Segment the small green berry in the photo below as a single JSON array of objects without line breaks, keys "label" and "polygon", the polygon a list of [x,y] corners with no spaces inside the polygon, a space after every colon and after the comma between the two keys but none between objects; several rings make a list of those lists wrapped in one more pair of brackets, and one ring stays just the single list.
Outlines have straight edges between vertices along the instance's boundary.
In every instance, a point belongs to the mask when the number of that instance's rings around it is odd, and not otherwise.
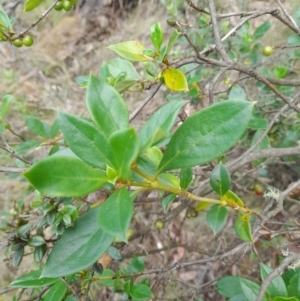
[{"label": "small green berry", "polygon": [[268,56],[272,55],[273,51],[273,47],[269,46],[266,46],[264,47],[262,52],[264,56]]},{"label": "small green berry", "polygon": [[29,35],[25,35],[27,36],[24,36],[23,40],[23,44],[27,47],[28,47],[32,46],[34,42],[33,38]]},{"label": "small green berry", "polygon": [[12,42],[15,47],[19,47],[18,48],[23,46],[23,42],[22,39],[18,38],[14,40],[12,41],[14,42]]},{"label": "small green berry", "polygon": [[61,11],[63,8],[63,1],[58,1],[55,6],[54,9],[58,11]]},{"label": "small green berry", "polygon": [[63,3],[63,7],[65,11],[70,11],[72,8],[72,3],[71,2],[67,0],[68,1],[64,1]]},{"label": "small green berry", "polygon": [[165,226],[165,225],[164,221],[160,220],[157,220],[155,223],[155,227],[160,230],[164,228]]}]

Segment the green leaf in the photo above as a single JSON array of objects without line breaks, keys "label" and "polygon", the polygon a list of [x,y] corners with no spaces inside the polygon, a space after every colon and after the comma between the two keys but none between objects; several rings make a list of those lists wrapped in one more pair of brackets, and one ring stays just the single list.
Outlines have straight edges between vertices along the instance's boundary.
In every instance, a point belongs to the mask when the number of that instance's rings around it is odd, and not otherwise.
[{"label": "green leaf", "polygon": [[221,155],[233,146],[239,139],[246,129],[250,119],[253,106],[253,103],[242,101],[224,101],[202,110],[188,118],[184,122],[173,135],[168,145],[161,162],[157,174],[168,170],[194,166],[207,163]]},{"label": "green leaf", "polygon": [[276,297],[271,300],[273,301],[299,301],[299,299],[295,297],[284,297],[278,296],[280,297]]},{"label": "green leaf", "polygon": [[[265,136],[261,142],[255,147],[253,151],[255,152],[258,151],[269,148],[270,146],[270,144],[268,136]],[[253,137],[251,142],[251,146],[259,139],[264,132],[264,131],[265,130],[261,129],[257,131],[256,132]],[[261,159],[253,162],[254,167],[255,166],[259,166],[258,165],[265,161],[265,159]]]},{"label": "green leaf", "polygon": [[41,261],[47,250],[47,246],[45,245],[41,245],[43,246],[36,247],[34,251],[34,259],[36,263],[37,261],[37,263],[41,262]]},{"label": "green leaf", "polygon": [[115,276],[115,272],[109,269],[104,269],[104,270],[100,277],[100,280],[99,280],[102,285],[109,287],[114,287],[115,285],[115,280],[117,279],[103,279],[102,281],[101,277],[105,278],[107,277],[111,277],[111,278]]},{"label": "green leaf", "polygon": [[135,300],[141,300],[150,299],[154,297],[154,296],[151,290],[147,285],[143,284],[136,284],[138,285],[133,285],[130,290],[129,295]]},{"label": "green leaf", "polygon": [[98,223],[100,228],[107,233],[122,240],[126,242],[127,240],[127,233],[133,213],[134,209],[132,200],[128,192],[125,187],[123,187],[112,194],[104,203],[99,206],[98,217]]},{"label": "green leaf", "polygon": [[11,282],[10,287],[30,288],[35,288],[47,286],[52,284],[58,281],[60,279],[54,278],[44,278],[46,277],[41,278],[41,275],[42,271],[40,270],[36,270],[22,276],[18,278]]},{"label": "green leaf", "polygon": [[16,151],[17,153],[22,155],[26,153],[30,150],[33,149],[41,144],[41,141],[33,140],[28,140],[24,142],[17,146]]},{"label": "green leaf", "polygon": [[[274,278],[269,286],[268,285],[267,291],[272,298],[276,297],[277,296],[287,297],[288,295],[287,289],[285,284],[281,276],[278,276]],[[262,263],[260,265],[260,272],[262,280],[264,280],[273,270],[273,269]],[[299,297],[300,295],[300,291],[298,296],[293,294],[293,295]]]},{"label": "green leaf", "polygon": [[108,46],[108,48],[114,51],[119,55],[125,59],[133,61],[144,61],[153,60],[142,53],[145,48],[143,45],[136,41],[126,41],[128,42],[124,42]]},{"label": "green leaf", "polygon": [[[224,277],[217,282],[217,291],[222,295],[228,298],[233,298],[229,300],[242,301],[255,301],[260,289],[259,285],[247,279],[235,276],[226,276],[228,277]],[[264,296],[261,301],[267,301],[267,298]]]},{"label": "green leaf", "polygon": [[289,45],[295,45],[300,44],[300,36],[298,34],[294,33],[292,34],[288,37],[287,41]]},{"label": "green leaf", "polygon": [[43,0],[27,0],[24,5],[24,11],[26,12],[31,11],[35,9],[37,7],[43,2],[45,1]]},{"label": "green leaf", "polygon": [[54,196],[82,196],[94,191],[104,185],[107,181],[106,176],[102,173],[95,170],[82,161],[74,157],[66,156],[52,155],[52,156],[38,162],[31,167],[24,173],[24,177],[39,191],[44,194]]},{"label": "green leaf", "polygon": [[114,87],[118,93],[122,93],[126,91],[135,84],[137,83],[137,80],[124,80],[120,82],[119,82],[114,85]]},{"label": "green leaf", "polygon": [[296,274],[290,279],[290,281],[288,285],[288,295],[291,296],[298,297],[296,298],[300,299],[300,271],[298,270]]},{"label": "green leaf", "polygon": [[140,152],[142,152],[149,147],[157,143],[163,139],[167,138],[172,127],[181,108],[186,102],[182,101],[176,102],[171,102],[163,106],[156,111],[148,120],[143,126],[140,131],[139,135],[140,143]]},{"label": "green leaf", "polygon": [[153,146],[146,149],[145,154],[149,160],[150,160],[157,166],[158,166],[162,158],[163,154],[160,148],[156,147],[157,146]]},{"label": "green leaf", "polygon": [[139,256],[135,257],[131,260],[130,267],[129,266],[130,273],[134,273],[143,272],[145,268],[145,263],[143,257]]},{"label": "green leaf", "polygon": [[287,74],[289,70],[288,71],[288,66],[280,65],[279,67],[279,65],[274,67],[273,73],[276,78],[284,78]]},{"label": "green leaf", "polygon": [[60,239],[55,244],[49,256],[43,271],[42,276],[51,277],[60,277],[70,275],[88,267],[97,261],[106,251],[113,241],[114,237],[105,232],[99,228],[97,221],[100,207],[98,207],[89,211],[77,219],[74,224],[74,227],[67,228]]},{"label": "green leaf", "polygon": [[193,179],[193,171],[191,167],[186,167],[188,168],[182,168],[180,171],[180,187],[185,190],[186,189],[188,188],[191,183]]},{"label": "green leaf", "polygon": [[110,147],[109,142],[106,136],[101,132],[92,124],[85,120],[71,115],[60,112],[59,115],[59,120],[61,129],[65,137],[66,142],[73,152],[84,161],[94,166],[100,167],[101,169],[105,169],[107,164],[112,165],[111,158],[112,160],[112,155]]},{"label": "green leaf", "polygon": [[167,68],[163,73],[164,81],[166,85],[168,88],[169,89],[173,91],[188,91],[188,85],[184,74],[179,69],[171,68]]},{"label": "green leaf", "polygon": [[168,55],[172,49],[177,39],[180,34],[176,29],[175,29],[171,35],[169,39],[168,44],[166,50],[166,54],[165,52],[164,58],[167,58]]},{"label": "green leaf", "polygon": [[16,230],[16,233],[18,237],[24,240],[27,240],[29,238],[29,234],[32,227],[32,224],[28,223],[24,225],[23,225]]},{"label": "green leaf", "polygon": [[210,228],[214,233],[214,235],[218,232],[225,226],[228,214],[228,210],[226,207],[216,204],[214,205],[213,205],[207,213],[206,218],[208,225]]},{"label": "green leaf", "polygon": [[44,297],[43,301],[51,301],[56,300],[54,301],[59,301],[63,300],[64,297],[68,290],[68,286],[61,280],[59,279],[49,290],[44,296]]},{"label": "green leaf", "polygon": [[39,247],[45,244],[45,241],[43,237],[39,235],[34,235],[30,237],[28,241],[28,246],[33,247]]},{"label": "green leaf", "polygon": [[24,245],[20,245],[15,251],[15,252],[12,258],[12,264],[14,267],[18,267],[21,262],[23,258],[24,252]]},{"label": "green leaf", "polygon": [[111,135],[109,140],[112,151],[114,155],[113,163],[120,177],[124,179],[132,179],[132,173],[130,168],[132,163],[135,161],[138,155],[139,144],[137,135],[134,128],[127,128],[129,129],[120,130]]},{"label": "green leaf", "polygon": [[10,95],[6,95],[2,98],[1,113],[2,119],[4,119],[8,112],[9,107],[9,103],[14,99],[14,97]]},{"label": "green leaf", "polygon": [[245,207],[245,206],[241,199],[233,192],[229,190],[229,191],[222,196],[221,199],[227,202],[236,207]]},{"label": "green leaf", "polygon": [[231,87],[228,97],[228,100],[247,100],[247,95],[244,89],[239,86],[235,86]]},{"label": "green leaf", "polygon": [[264,23],[255,29],[253,36],[255,40],[262,38],[267,31],[269,30],[272,25],[271,22],[267,21],[264,22]]},{"label": "green leaf", "polygon": [[268,121],[266,119],[262,118],[252,118],[249,123],[248,127],[251,129],[257,130],[260,129],[266,129],[268,125]]},{"label": "green leaf", "polygon": [[150,37],[153,44],[158,51],[160,50],[160,47],[163,41],[163,34],[161,26],[159,22],[158,22],[154,24],[150,27],[151,34]]},{"label": "green leaf", "polygon": [[135,81],[140,79],[140,77],[135,68],[128,60],[126,60],[118,58],[114,58],[107,63],[107,66],[108,70],[112,77],[116,78],[119,74],[124,73],[125,73],[126,77],[125,76],[126,80],[134,80],[135,83]]},{"label": "green leaf", "polygon": [[251,231],[250,221],[249,214],[242,214],[240,213],[237,218],[234,225],[234,228],[238,237],[242,240],[246,242],[251,242],[253,241]]},{"label": "green leaf", "polygon": [[216,165],[211,174],[210,178],[210,182],[211,186],[216,193],[221,197],[225,194],[227,193],[230,188],[231,184],[231,180],[230,175],[226,167],[221,163],[217,164],[219,165]]},{"label": "green leaf", "polygon": [[161,203],[162,205],[163,211],[166,212],[170,204],[175,200],[176,196],[175,194],[169,194],[168,196],[164,197]]},{"label": "green leaf", "polygon": [[100,80],[91,74],[88,85],[86,101],[88,109],[95,123],[101,130],[106,136],[110,136],[114,132],[120,129],[124,129],[128,127],[129,118],[127,108],[122,98],[114,88],[108,84]]},{"label": "green leaf", "polygon": [[8,30],[12,29],[12,25],[10,19],[6,13],[5,11],[0,8],[0,28],[3,27]]},{"label": "green leaf", "polygon": [[118,249],[112,246],[110,246],[107,251],[107,255],[108,254],[115,260],[121,260],[122,258],[120,253]]},{"label": "green leaf", "polygon": [[26,125],[31,132],[35,134],[43,137],[46,138],[49,136],[50,131],[50,127],[42,122],[37,118],[32,116],[26,116]]},{"label": "green leaf", "polygon": [[59,132],[60,128],[58,119],[56,119],[53,123],[50,130],[50,138],[52,138],[56,136]]}]

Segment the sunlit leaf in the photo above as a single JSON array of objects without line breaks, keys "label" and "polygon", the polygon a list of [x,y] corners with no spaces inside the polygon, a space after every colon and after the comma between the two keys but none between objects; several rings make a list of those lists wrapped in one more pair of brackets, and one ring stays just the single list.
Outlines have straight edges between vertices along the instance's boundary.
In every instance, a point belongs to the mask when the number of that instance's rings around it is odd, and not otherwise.
[{"label": "sunlit leaf", "polygon": [[173,68],[167,68],[163,73],[164,81],[166,85],[170,90],[175,91],[188,91],[188,85],[185,76],[180,70]]}]

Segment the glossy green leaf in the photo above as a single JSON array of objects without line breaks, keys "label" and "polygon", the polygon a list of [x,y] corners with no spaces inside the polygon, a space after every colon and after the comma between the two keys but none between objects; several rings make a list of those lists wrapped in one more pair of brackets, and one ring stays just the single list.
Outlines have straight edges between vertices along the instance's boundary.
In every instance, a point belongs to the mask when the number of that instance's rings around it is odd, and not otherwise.
[{"label": "glossy green leaf", "polygon": [[169,194],[168,196],[164,197],[162,201],[161,202],[164,213],[165,212],[167,211],[170,204],[175,200],[176,196],[175,194]]},{"label": "glossy green leaf", "polygon": [[123,187],[112,194],[104,203],[99,206],[98,217],[98,223],[100,228],[107,233],[122,240],[126,242],[127,240],[127,231],[129,227],[132,216],[134,211],[133,202],[128,192],[125,187]]},{"label": "glossy green leaf", "polygon": [[143,126],[140,131],[139,137],[140,139],[140,152],[142,152],[149,147],[168,137],[171,129],[181,108],[186,102],[182,101],[176,102],[171,102],[163,106],[156,111]]},{"label": "glossy green leaf", "polygon": [[191,183],[193,179],[193,171],[191,167],[186,167],[188,168],[182,168],[180,171],[180,187],[183,189],[187,189]]},{"label": "glossy green leaf", "polygon": [[157,174],[168,170],[194,166],[207,163],[219,156],[235,145],[245,130],[251,117],[253,103],[242,101],[224,101],[202,110],[188,118],[185,121],[177,130],[172,137],[168,145],[161,162]]},{"label": "glossy green leaf", "polygon": [[151,60],[151,58],[147,57],[143,52],[145,48],[143,45],[136,41],[126,41],[128,42],[124,42],[116,44],[110,45],[108,48],[114,51],[119,55],[125,59],[133,61],[144,61]]},{"label": "glossy green leaf", "polygon": [[238,207],[245,207],[245,206],[242,200],[233,192],[229,190],[221,197],[221,199],[231,204],[233,208]]},{"label": "glossy green leaf", "polygon": [[33,227],[32,224],[28,223],[24,225],[23,225],[16,230],[16,233],[18,237],[24,240],[27,240],[29,238],[29,234],[32,227]]},{"label": "glossy green leaf", "polygon": [[54,278],[40,278],[41,276],[42,271],[40,270],[36,270],[15,279],[10,285],[10,287],[30,288],[35,288],[47,286],[52,284],[58,281],[60,279]]},{"label": "glossy green leaf", "polygon": [[106,136],[110,136],[114,132],[120,129],[124,129],[128,127],[129,118],[127,108],[122,98],[119,94],[113,87],[106,83],[100,80],[91,74],[88,85],[86,101],[88,109],[95,123]]},{"label": "glossy green leaf", "polygon": [[178,189],[180,189],[180,181],[178,177],[172,174],[168,173],[162,173],[164,174],[160,174],[157,179],[158,179],[158,181],[161,185],[171,187]]},{"label": "glossy green leaf", "polygon": [[146,149],[145,154],[149,160],[150,160],[157,166],[158,166],[162,158],[163,154],[160,148],[156,147],[157,146],[153,146]]},{"label": "glossy green leaf", "polygon": [[298,297],[296,298],[300,299],[300,271],[298,270],[296,274],[290,279],[290,281],[288,285],[288,295],[291,296]]},{"label": "glossy green leaf", "polygon": [[216,193],[221,197],[225,194],[227,193],[230,188],[231,184],[231,180],[230,175],[226,167],[221,163],[219,163],[219,164],[215,166],[211,174],[210,178],[210,182],[211,186]]},{"label": "glossy green leaf", "polygon": [[21,155],[26,154],[29,150],[33,149],[41,144],[41,141],[33,140],[28,140],[24,142],[17,146],[16,151],[17,153]]},{"label": "glossy green leaf", "polygon": [[126,60],[118,58],[114,58],[107,63],[107,66],[108,70],[112,77],[116,78],[120,73],[125,73],[125,76],[126,80],[138,80],[141,78],[140,77],[135,68],[128,60]]},{"label": "glossy green leaf", "polygon": [[249,214],[242,214],[240,213],[234,224],[234,228],[237,235],[240,239],[246,242],[251,242],[253,241],[252,236],[250,223],[250,219]]},{"label": "glossy green leaf", "polygon": [[148,285],[142,284],[136,284],[138,285],[133,285],[130,290],[129,295],[133,298],[131,299],[138,300],[144,300],[153,298],[154,296],[151,290]]},{"label": "glossy green leaf", "polygon": [[70,275],[88,267],[97,261],[106,251],[113,242],[114,237],[100,229],[97,222],[100,206],[87,212],[76,220],[73,227],[67,228],[60,239],[55,244],[49,256],[43,271],[42,276],[49,277],[60,277]]},{"label": "glossy green leaf", "polygon": [[[259,285],[247,279],[235,276],[226,276],[228,277],[224,277],[217,282],[217,291],[222,295],[228,298],[233,298],[229,300],[242,301],[255,301],[260,289]],[[261,301],[267,301],[267,298],[264,296]]]},{"label": "glossy green leaf", "polygon": [[43,237],[39,235],[34,235],[30,237],[28,241],[28,246],[33,247],[39,247],[45,244],[45,241]]},{"label": "glossy green leaf", "polygon": [[150,37],[152,42],[155,47],[159,52],[160,48],[160,47],[163,41],[163,34],[161,26],[159,22],[158,22],[154,24],[150,27],[151,35],[150,33]]},{"label": "glossy green leaf", "polygon": [[207,213],[206,217],[207,223],[209,227],[214,233],[214,235],[218,232],[225,226],[228,214],[228,210],[226,207],[216,204],[214,205],[213,205]]},{"label": "glossy green leaf", "polygon": [[131,168],[130,170],[131,165],[136,159],[138,155],[139,145],[138,138],[134,128],[127,128],[129,129],[120,130],[111,135],[109,139],[110,144],[114,157],[113,164],[117,171],[120,177],[124,179],[131,179],[132,175]]},{"label": "glossy green leaf", "polygon": [[[276,297],[277,296],[287,297],[288,295],[287,289],[285,284],[284,281],[281,276],[278,276],[274,278],[269,286],[268,285],[267,291],[272,298]],[[262,280],[264,280],[273,270],[273,269],[262,263],[260,263],[260,272]],[[300,290],[299,293],[298,298],[300,295]],[[300,286],[297,287],[300,289]]]},{"label": "glossy green leaf", "polygon": [[53,123],[50,130],[50,138],[53,138],[54,137],[59,133],[60,127],[58,119],[56,119]]},{"label": "glossy green leaf", "polygon": [[82,196],[94,191],[104,185],[107,181],[106,176],[102,173],[95,170],[82,161],[76,158],[68,156],[60,156],[55,154],[36,163],[24,173],[24,177],[39,191],[44,194],[54,196]]},{"label": "glossy green leaf", "polygon": [[92,165],[105,169],[107,164],[112,165],[111,158],[112,160],[112,155],[110,147],[109,142],[106,136],[101,132],[91,123],[83,119],[67,114],[60,112],[59,117],[60,126],[63,133],[66,141],[68,145],[74,153],[84,161]]},{"label": "glossy green leaf", "polygon": [[172,49],[177,39],[180,34],[177,30],[174,30],[169,39],[168,43],[164,57],[165,58],[167,58],[168,55]]},{"label": "glossy green leaf", "polygon": [[28,128],[31,132],[36,134],[45,138],[49,137],[50,131],[50,127],[42,122],[37,118],[32,116],[26,116],[26,124]]},{"label": "glossy green leaf", "polygon": [[63,300],[63,299],[66,294],[68,290],[68,286],[61,280],[59,279],[49,290],[44,296],[44,297],[43,301],[59,301]]},{"label": "glossy green leaf", "polygon": [[189,91],[187,81],[183,72],[178,69],[168,67],[163,73],[163,76],[165,84],[170,90],[178,92],[179,91]]},{"label": "glossy green leaf", "polygon": [[20,264],[23,258],[24,252],[24,245],[20,245],[20,247],[16,249],[13,255],[12,260],[12,264],[14,267],[18,267]]},{"label": "glossy green leaf", "polygon": [[6,29],[12,29],[12,25],[9,17],[6,13],[5,11],[0,8],[0,28],[3,27]]},{"label": "glossy green leaf", "polygon": [[43,257],[45,254],[47,250],[47,246],[46,245],[42,245],[40,246],[35,248],[34,253],[34,258],[35,262],[39,263],[40,262],[42,261]]},{"label": "glossy green leaf", "polygon": [[284,78],[287,74],[289,70],[288,67],[289,69],[288,65],[279,65],[274,67],[273,73],[276,78]]},{"label": "glossy green leaf", "polygon": [[270,21],[265,21],[264,23],[255,29],[253,36],[255,40],[262,38],[267,31],[269,30],[272,25]]},{"label": "glossy green leaf", "polygon": [[43,0],[27,0],[24,5],[24,11],[26,12],[31,11],[35,9],[37,7],[43,2],[45,1]]}]

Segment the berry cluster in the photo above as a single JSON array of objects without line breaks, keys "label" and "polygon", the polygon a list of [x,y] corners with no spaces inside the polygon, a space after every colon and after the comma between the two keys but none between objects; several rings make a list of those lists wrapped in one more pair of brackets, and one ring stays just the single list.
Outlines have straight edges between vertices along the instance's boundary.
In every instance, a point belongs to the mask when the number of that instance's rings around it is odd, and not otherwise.
[{"label": "berry cluster", "polygon": [[71,7],[73,7],[77,5],[78,0],[61,0],[63,1],[58,1],[55,6],[55,10],[60,11],[62,10],[69,11],[73,8]]},{"label": "berry cluster", "polygon": [[27,47],[28,47],[32,46],[34,42],[33,38],[29,35],[25,35],[25,36],[21,38],[17,38],[12,41],[12,43],[15,47],[19,47],[18,48],[23,46],[23,45]]}]

